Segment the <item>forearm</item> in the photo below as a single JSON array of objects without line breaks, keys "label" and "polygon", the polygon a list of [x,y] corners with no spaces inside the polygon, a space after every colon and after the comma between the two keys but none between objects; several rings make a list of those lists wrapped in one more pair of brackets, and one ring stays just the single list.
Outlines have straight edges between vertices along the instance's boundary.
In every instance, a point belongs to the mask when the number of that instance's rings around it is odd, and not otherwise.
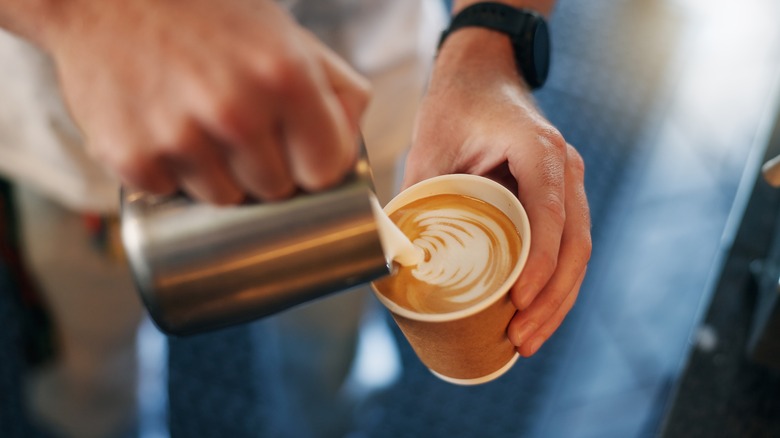
[{"label": "forearm", "polygon": [[[498,2],[517,7],[530,9],[538,12],[548,17],[552,11],[556,0],[498,0]],[[485,0],[455,0],[453,3],[453,13],[456,13],[464,8],[473,4],[482,2]]]},{"label": "forearm", "polygon": [[59,15],[58,9],[62,7],[66,1],[50,0],[0,0],[0,27],[31,41],[40,46],[45,46],[44,42],[55,26]]}]

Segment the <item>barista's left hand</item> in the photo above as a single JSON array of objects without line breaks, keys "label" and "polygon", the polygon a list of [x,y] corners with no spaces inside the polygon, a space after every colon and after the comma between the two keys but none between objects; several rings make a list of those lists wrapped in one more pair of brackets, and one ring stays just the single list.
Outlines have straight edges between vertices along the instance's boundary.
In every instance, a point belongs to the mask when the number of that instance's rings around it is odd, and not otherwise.
[{"label": "barista's left hand", "polygon": [[591,253],[590,216],[583,183],[584,165],[578,153],[538,110],[527,86],[517,73],[508,39],[501,34],[478,28],[466,28],[450,35],[437,58],[429,88],[418,116],[412,147],[407,160],[404,187],[440,174],[465,173],[485,176],[500,182],[516,193],[528,214],[531,227],[531,247],[526,267],[511,291],[511,298],[518,311],[508,327],[507,336],[523,356],[532,356],[559,326],[576,301]]}]

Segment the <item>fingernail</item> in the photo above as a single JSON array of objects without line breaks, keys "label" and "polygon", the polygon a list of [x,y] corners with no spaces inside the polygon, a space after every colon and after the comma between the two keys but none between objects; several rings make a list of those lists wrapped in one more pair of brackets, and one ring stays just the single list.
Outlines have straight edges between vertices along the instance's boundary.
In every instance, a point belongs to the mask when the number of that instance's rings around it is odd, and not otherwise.
[{"label": "fingernail", "polygon": [[529,342],[529,356],[535,355],[542,345],[544,341],[542,338],[535,338]]},{"label": "fingernail", "polygon": [[532,297],[527,293],[522,293],[522,294],[519,300],[519,306],[518,310],[523,310],[527,309],[530,305],[532,301]]},{"label": "fingernail", "polygon": [[538,326],[536,323],[530,321],[523,324],[515,333],[512,340],[513,344],[517,347],[521,346],[527,338],[537,330]]},{"label": "fingernail", "polygon": [[517,284],[516,289],[518,292],[519,298],[517,301],[518,310],[524,310],[528,308],[533,301],[534,295],[531,291],[530,287],[527,283]]}]

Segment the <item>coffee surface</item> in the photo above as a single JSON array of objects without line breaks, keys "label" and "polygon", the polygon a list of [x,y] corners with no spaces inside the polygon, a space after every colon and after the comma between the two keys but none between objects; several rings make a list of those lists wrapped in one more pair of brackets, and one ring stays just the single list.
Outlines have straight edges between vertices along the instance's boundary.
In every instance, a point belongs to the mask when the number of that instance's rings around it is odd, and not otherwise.
[{"label": "coffee surface", "polygon": [[499,209],[483,201],[463,195],[442,194],[416,200],[390,214],[390,218],[424,255],[422,261],[415,265],[397,266],[394,274],[374,282],[377,291],[404,308],[422,313],[450,313],[470,307],[488,297],[504,284],[518,262],[522,242],[519,234],[511,220]]}]

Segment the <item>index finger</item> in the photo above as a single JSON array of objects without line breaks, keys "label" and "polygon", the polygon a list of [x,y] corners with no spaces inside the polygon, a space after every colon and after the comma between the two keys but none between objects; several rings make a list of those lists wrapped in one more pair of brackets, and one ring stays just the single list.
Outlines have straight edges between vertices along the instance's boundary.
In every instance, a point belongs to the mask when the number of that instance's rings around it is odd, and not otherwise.
[{"label": "index finger", "polygon": [[308,190],[319,190],[336,183],[345,176],[357,156],[357,143],[354,131],[357,125],[365,103],[360,100],[368,93],[366,84],[358,80],[358,75],[351,76],[344,73],[345,67],[335,68],[331,56],[322,52],[328,49],[317,45],[312,45],[315,51],[319,51],[317,61],[312,61],[309,71],[301,73],[310,76],[304,80],[297,81],[299,88],[289,91],[289,100],[282,102],[284,113],[282,129],[293,177],[300,186]]},{"label": "index finger", "polygon": [[535,156],[528,156],[528,149],[517,150],[515,157],[509,156],[509,166],[518,183],[518,197],[528,214],[531,230],[531,246],[527,263],[514,287],[513,302],[518,309],[526,308],[549,281],[556,269],[565,220],[565,181],[566,143],[560,135],[540,135],[537,141]]}]

